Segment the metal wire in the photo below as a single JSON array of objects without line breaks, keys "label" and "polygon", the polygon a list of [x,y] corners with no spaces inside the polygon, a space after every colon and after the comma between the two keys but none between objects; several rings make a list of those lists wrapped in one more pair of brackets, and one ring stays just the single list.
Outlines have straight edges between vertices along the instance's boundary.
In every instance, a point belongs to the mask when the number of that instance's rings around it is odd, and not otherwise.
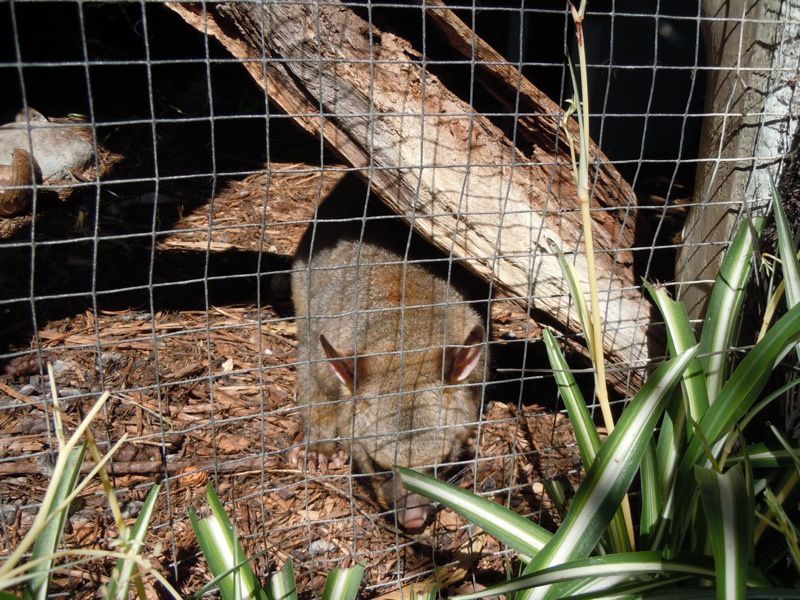
[{"label": "metal wire", "polygon": [[[476,55],[458,56],[430,23],[435,7],[424,3],[317,3],[352,8],[368,26],[411,39],[406,65],[421,72],[421,111],[381,109],[374,82],[388,64],[376,35],[370,36],[367,57],[350,62],[370,66],[369,109],[345,115],[366,124],[367,138],[356,141],[371,159],[364,168],[341,164],[320,133],[310,136],[296,122],[323,122],[345,116],[317,99],[314,111],[285,114],[270,103],[267,92],[247,84],[246,66],[267,70],[287,66],[315,69],[319,81],[337,64],[317,47],[313,56],[261,56],[248,60],[232,59],[212,36],[193,31],[162,2],[102,5],[79,1],[55,3],[56,17],[43,17],[37,0],[13,0],[0,7],[0,85],[11,91],[0,100],[0,114],[7,122],[24,105],[56,118],[79,112],[86,117],[60,126],[88,132],[93,152],[88,179],[78,173],[33,185],[34,211],[18,218],[23,234],[0,235],[0,251],[10,267],[0,278],[0,320],[9,319],[0,338],[0,364],[10,365],[0,380],[0,436],[9,441],[0,456],[0,547],[10,548],[30,521],[46,480],[46,470],[33,468],[57,451],[44,361],[59,361],[58,381],[74,417],[107,386],[117,393],[96,428],[106,446],[127,431],[131,447],[158,449],[157,466],[144,476],[118,475],[119,493],[129,502],[140,501],[155,479],[165,483],[153,533],[163,541],[162,570],[182,585],[198,570],[196,550],[182,537],[188,529],[187,507],[202,503],[202,491],[185,484],[189,473],[206,472],[233,515],[240,515],[243,541],[273,550],[258,565],[268,571],[292,556],[301,578],[318,588],[318,573],[360,562],[372,568],[365,588],[370,595],[429,576],[456,563],[448,540],[475,535],[465,523],[450,519],[421,541],[400,530],[392,508],[371,500],[369,480],[351,459],[347,473],[312,473],[305,455],[298,470],[287,464],[290,450],[306,447],[290,382],[312,357],[298,355],[287,281],[295,270],[288,254],[307,225],[312,255],[320,250],[319,228],[327,224],[314,209],[330,191],[326,178],[360,179],[361,212],[334,223],[359,227],[361,246],[371,227],[394,225],[402,242],[401,320],[407,317],[410,269],[431,261],[415,256],[412,230],[438,215],[411,209],[403,216],[367,210],[373,183],[397,168],[420,175],[433,167],[464,171],[455,217],[501,222],[492,254],[459,259],[455,233],[440,259],[448,289],[455,289],[470,262],[499,271],[503,225],[520,213],[508,208],[513,172],[543,166],[551,173],[543,212],[555,217],[577,207],[557,203],[557,160],[542,164],[514,151],[485,165],[468,150],[466,164],[430,164],[423,147],[437,134],[431,118],[461,118],[469,141],[478,118],[488,118],[517,151],[524,142],[520,119],[561,116],[526,112],[520,86],[507,108],[477,78],[482,65]],[[631,246],[609,248],[613,272],[625,268],[629,250],[641,265],[629,293],[674,268],[674,253],[688,250],[681,226],[688,212],[703,215],[724,172],[747,169],[753,182],[740,190],[755,211],[770,200],[760,181],[765,165],[778,169],[785,153],[729,155],[724,136],[713,151],[698,155],[702,123],[737,124],[739,94],[764,78],[773,90],[798,76],[798,55],[791,36],[800,26],[795,13],[705,15],[699,3],[609,1],[587,15],[593,137],[605,154],[594,157],[594,185],[604,164],[619,169],[640,197],[639,204],[595,208],[594,219],[615,218],[626,229],[651,228]],[[482,316],[494,325],[470,450],[431,466],[457,483],[542,521],[556,513],[534,478],[549,477],[556,463],[576,481],[581,467],[564,458],[575,453],[562,425],[563,409],[536,333],[541,325],[519,308],[545,299],[535,280],[539,254],[523,255],[528,270],[527,295],[501,291],[490,281]],[[451,3],[465,23],[507,55],[508,63],[565,107],[572,93],[566,55],[574,55],[573,28],[564,2]],[[389,168],[377,162],[376,122],[393,117],[420,119],[422,136],[417,157]],[[777,128],[787,152],[797,124],[797,99],[790,92],[746,113],[758,136]],[[507,169],[509,181],[495,212],[470,212],[469,185],[483,167]],[[706,64],[703,35],[710,26],[734,27],[740,39],[736,66]],[[470,108],[463,112],[430,108],[431,81],[443,82],[455,72],[465,80],[450,82]],[[774,33],[774,62],[754,65],[747,55],[744,31],[750,26]],[[622,383],[615,402],[626,402],[649,361],[644,354],[610,368]],[[650,318],[646,304],[631,322],[615,322],[611,306],[620,289],[605,287],[605,330],[627,335]],[[395,348],[360,348],[358,358],[399,359],[400,382],[411,365],[403,329]],[[731,75],[743,80],[722,102],[703,99],[709,84]],[[318,267],[363,282],[370,264],[359,255],[354,264]],[[402,432],[407,435],[452,431],[440,409],[437,421]],[[744,213],[742,197],[715,198],[714,209]],[[481,560],[507,561],[509,550],[493,544]],[[463,302],[447,297],[427,307],[456,312]],[[591,368],[575,354],[575,375],[591,382]],[[728,239],[693,241],[693,248],[724,249]],[[123,155],[120,163],[101,177],[109,151]],[[530,247],[545,247],[545,231],[530,231]],[[800,421],[797,402],[786,409],[787,423]],[[443,373],[448,369],[446,349],[434,346]],[[120,473],[145,460],[116,459]],[[64,23],[44,37],[39,29],[57,18]],[[329,318],[362,327],[347,311]],[[259,198],[236,214],[230,207],[255,195]],[[310,319],[295,323],[315,343]],[[562,334],[566,347],[576,348],[581,336]],[[361,543],[371,536],[392,542],[384,547]],[[405,405],[398,401],[390,416],[400,421]],[[696,189],[695,170],[712,172]],[[703,285],[714,280],[697,277],[681,285]],[[571,306],[568,294],[557,294],[558,306]],[[536,418],[546,431],[531,437]],[[352,411],[352,400],[342,399],[341,411]]]}]

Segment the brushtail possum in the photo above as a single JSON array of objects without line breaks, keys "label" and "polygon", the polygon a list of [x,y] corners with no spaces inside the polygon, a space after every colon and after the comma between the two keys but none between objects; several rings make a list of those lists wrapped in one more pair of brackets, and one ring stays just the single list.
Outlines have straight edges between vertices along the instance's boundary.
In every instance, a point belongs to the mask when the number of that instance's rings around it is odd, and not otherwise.
[{"label": "brushtail possum", "polygon": [[[393,465],[426,469],[450,462],[459,456],[479,417],[481,387],[487,355],[484,324],[471,295],[463,285],[463,272],[449,264],[399,224],[367,219],[349,223],[325,221],[331,215],[330,200],[321,206],[315,224],[311,225],[296,256],[291,280],[298,332],[298,400],[303,411],[308,450],[323,466],[341,443],[361,472],[370,474],[369,486],[382,507],[395,509],[398,525],[409,530],[422,529],[432,512],[427,499],[407,492],[393,472]],[[291,458],[296,463],[302,450]]]}]

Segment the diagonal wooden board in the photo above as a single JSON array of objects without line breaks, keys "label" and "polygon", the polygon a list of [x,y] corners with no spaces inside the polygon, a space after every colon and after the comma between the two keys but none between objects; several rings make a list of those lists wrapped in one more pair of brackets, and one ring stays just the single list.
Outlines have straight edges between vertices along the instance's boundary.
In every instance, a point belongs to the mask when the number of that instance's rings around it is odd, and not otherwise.
[{"label": "diagonal wooden board", "polygon": [[[578,325],[553,247],[562,249],[572,260],[583,283],[588,281],[582,247],[580,214],[567,146],[559,136],[557,121],[560,110],[526,81],[520,95],[544,121],[525,117],[520,127],[536,141],[526,156],[497,127],[444,86],[434,74],[423,68],[423,57],[404,39],[378,29],[338,2],[318,3],[255,3],[207,4],[171,3],[167,5],[197,29],[218,39],[246,67],[255,81],[266,89],[270,99],[310,133],[322,136],[327,144],[361,172],[381,199],[430,241],[526,308],[548,315],[567,332],[577,332]],[[651,306],[636,283],[630,249],[634,244],[634,194],[596,148],[591,149],[596,167],[592,194],[596,260],[605,328],[603,340],[614,386],[621,390],[637,388],[649,356],[647,332]],[[499,79],[508,79],[507,65]]]}]

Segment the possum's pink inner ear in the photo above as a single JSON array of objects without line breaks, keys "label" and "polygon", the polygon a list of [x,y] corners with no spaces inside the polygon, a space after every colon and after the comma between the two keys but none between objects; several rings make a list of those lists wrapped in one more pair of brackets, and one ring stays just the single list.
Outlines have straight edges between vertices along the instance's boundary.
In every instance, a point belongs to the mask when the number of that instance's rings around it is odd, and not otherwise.
[{"label": "possum's pink inner ear", "polygon": [[460,382],[467,378],[477,365],[481,355],[484,336],[484,328],[480,325],[476,325],[469,334],[463,343],[461,348],[456,351],[450,364],[447,378],[450,383],[455,383]]},{"label": "possum's pink inner ear", "polygon": [[354,370],[354,362],[352,358],[343,358],[329,342],[325,336],[320,334],[320,342],[325,353],[330,360],[329,364],[340,381],[352,391],[353,390]]}]

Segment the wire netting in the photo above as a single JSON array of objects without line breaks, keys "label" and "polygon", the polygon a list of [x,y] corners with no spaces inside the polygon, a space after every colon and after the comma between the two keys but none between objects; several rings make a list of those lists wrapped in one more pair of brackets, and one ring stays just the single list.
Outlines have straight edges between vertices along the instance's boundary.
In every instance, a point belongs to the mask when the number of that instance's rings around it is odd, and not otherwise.
[{"label": "wire netting", "polygon": [[[586,397],[592,399],[593,376],[576,323],[540,307],[572,305],[568,293],[536,284],[542,256],[528,253],[522,295],[475,272],[502,277],[500,233],[492,254],[464,251],[456,231],[434,233],[447,241],[429,246],[436,211],[398,213],[384,204],[394,193],[376,156],[392,154],[377,141],[383,118],[397,106],[373,92],[387,65],[381,54],[390,37],[403,40],[408,68],[423,72],[422,111],[414,107],[391,116],[428,123],[440,85],[467,107],[449,125],[477,148],[485,139],[472,136],[480,115],[516,154],[500,156],[488,167],[510,173],[526,168],[550,172],[520,124],[556,117],[529,111],[520,79],[510,100],[481,69],[496,65],[458,46],[431,21],[438,4],[381,2],[333,3],[370,27],[368,113],[344,114],[347,98],[303,98],[293,113],[251,76],[299,64],[326,73],[339,67],[313,48],[297,48],[297,56],[234,57],[214,34],[193,28],[169,3],[13,2],[0,3],[0,165],[10,165],[13,147],[33,152],[39,177],[25,183],[32,203],[16,215],[0,216],[0,364],[0,551],[7,553],[27,533],[48,483],[57,445],[47,364],[51,365],[68,432],[105,389],[113,394],[91,429],[103,449],[128,436],[107,467],[130,524],[153,483],[163,483],[145,553],[180,591],[188,594],[210,579],[190,526],[188,508],[205,509],[205,482],[213,483],[249,551],[263,574],[293,559],[300,591],[318,597],[328,570],[358,563],[367,566],[365,597],[438,576],[462,590],[502,579],[514,554],[449,511],[437,511],[422,532],[407,532],[376,480],[393,476],[376,457],[378,442],[409,450],[452,444],[453,452],[420,452],[438,474],[554,529],[562,517],[552,496],[555,485],[571,489],[582,477],[580,458],[540,339],[543,326],[557,330]],[[609,242],[608,273],[628,273],[631,294],[642,294],[645,279],[702,299],[735,219],[769,204],[768,173],[778,176],[794,145],[797,17],[788,3],[736,3],[736,10],[723,14],[698,1],[591,1],[585,26],[593,139],[605,155],[594,156],[629,183],[637,200],[593,209],[597,228],[614,219],[633,243]],[[460,20],[563,111],[572,96],[570,65],[577,58],[570,8],[562,1],[513,2],[449,3]],[[435,394],[465,382],[449,380],[469,330],[459,319],[468,296],[484,328],[482,358],[468,382],[476,412],[456,423],[434,409],[413,411],[425,391]],[[349,440],[362,448],[319,470],[308,444],[320,422],[354,423],[359,414],[348,389],[378,379],[387,401],[368,405],[380,435]],[[352,348],[335,348],[346,374],[319,363],[342,398],[339,415],[306,417],[297,375],[324,354],[319,332],[353,341]],[[117,534],[100,483],[88,486],[71,513],[65,546],[106,548]],[[536,217],[561,224],[571,257],[583,251],[574,198],[561,198],[553,175],[548,199],[534,202]],[[647,357],[610,365],[612,401],[618,408],[635,392],[639,379],[664,353],[656,330]],[[324,304],[323,324],[297,318],[290,280],[307,266],[292,262],[306,231],[313,273],[326,273],[324,286],[306,283],[309,311]],[[53,588],[64,597],[93,597],[112,571],[110,563],[59,570]],[[412,160],[397,150],[397,171],[449,170],[480,181],[485,164],[436,162],[419,149]],[[645,303],[629,322],[615,316],[613,289],[605,278],[605,329],[618,335],[651,323]],[[333,143],[319,128],[338,119],[361,123],[369,135]],[[509,219],[505,193],[492,213],[474,212],[465,201],[452,222]],[[374,254],[360,255],[371,244],[392,248],[393,269],[380,270]],[[341,265],[324,253],[345,241],[357,247]],[[406,324],[379,339],[366,334],[393,319]],[[335,443],[364,429],[341,427],[322,436]],[[532,247],[546,247],[544,227],[531,230]],[[348,160],[347,146],[371,158],[359,166]],[[412,378],[426,368],[438,373],[422,387]],[[787,427],[798,420],[796,404],[784,407]],[[0,167],[0,185],[11,183],[10,167]],[[780,187],[793,200],[790,173]],[[426,141],[441,133],[423,124]]]}]

